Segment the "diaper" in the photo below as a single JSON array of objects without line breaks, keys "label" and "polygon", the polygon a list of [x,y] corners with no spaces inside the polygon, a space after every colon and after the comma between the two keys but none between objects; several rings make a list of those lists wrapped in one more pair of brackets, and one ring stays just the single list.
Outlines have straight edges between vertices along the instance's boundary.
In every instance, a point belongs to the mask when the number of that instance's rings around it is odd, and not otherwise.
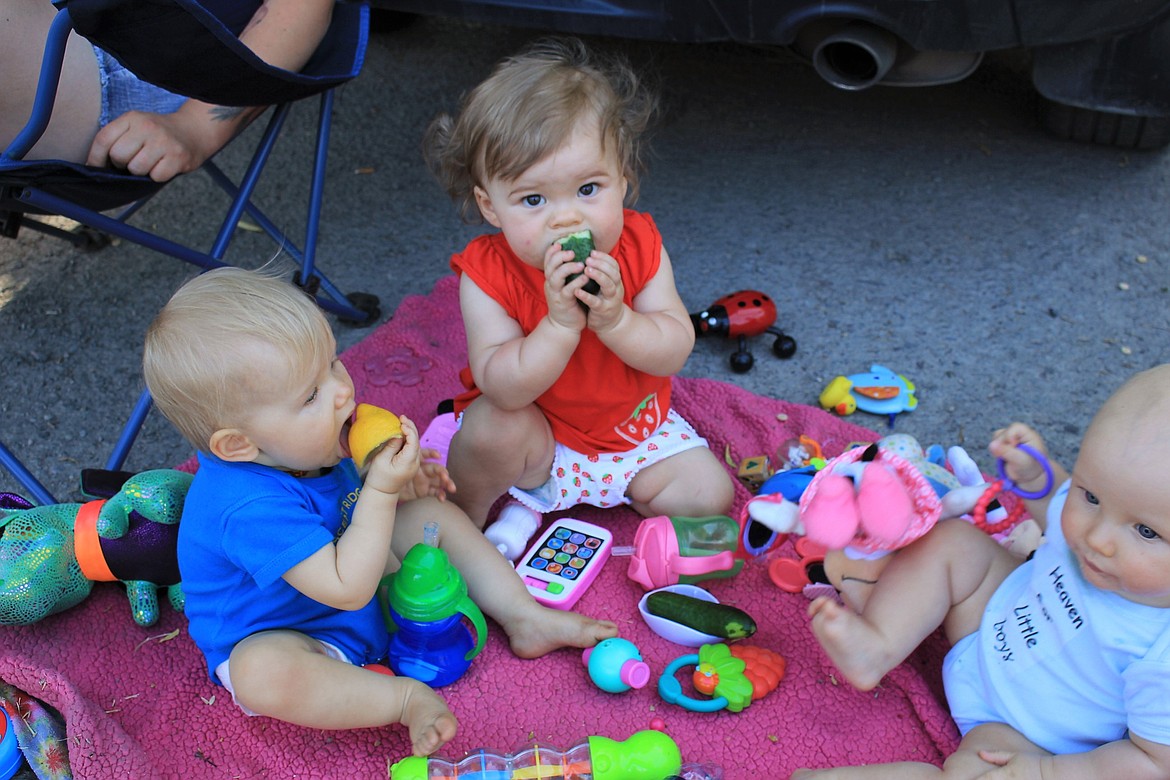
[{"label": "diaper", "polygon": [[543,514],[580,505],[587,505],[604,508],[632,503],[626,494],[632,478],[643,469],[681,452],[697,447],[706,447],[707,443],[681,415],[671,408],[662,424],[646,439],[633,449],[623,452],[585,455],[557,442],[548,481],[537,487],[528,490],[512,487],[509,493],[523,504]]}]

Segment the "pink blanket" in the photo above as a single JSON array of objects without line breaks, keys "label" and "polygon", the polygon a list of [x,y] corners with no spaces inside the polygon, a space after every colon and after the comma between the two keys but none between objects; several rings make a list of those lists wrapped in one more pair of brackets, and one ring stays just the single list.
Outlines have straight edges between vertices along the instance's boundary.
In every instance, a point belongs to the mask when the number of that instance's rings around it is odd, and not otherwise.
[{"label": "pink blanket", "polygon": [[[623,739],[659,718],[680,746],[684,761],[716,763],[730,780],[785,777],[796,767],[899,760],[938,762],[957,745],[957,734],[942,701],[940,674],[944,643],[935,636],[873,692],[862,694],[840,681],[808,630],[805,597],[781,592],[768,580],[766,564],[752,562],[734,579],[710,581],[707,586],[721,601],[744,608],[760,625],[751,641],[787,657],[787,675],[775,692],[739,713],[696,714],[662,702],[653,683],[669,662],[693,650],[669,643],[649,630],[636,611],[642,589],[626,577],[626,559],[612,559],[578,605],[581,612],[617,621],[623,636],[638,645],[653,674],[650,686],[621,694],[603,693],[590,682],[577,651],[563,650],[536,661],[513,658],[500,630],[489,621],[489,643],[464,677],[441,691],[460,720],[459,734],[442,752],[453,758],[480,747],[507,752],[533,740],[564,748],[591,734]],[[67,724],[69,761],[77,778],[384,778],[388,764],[410,752],[402,727],[329,733],[243,715],[208,677],[201,657],[186,634],[184,619],[164,606],[163,621],[151,630],[134,626],[119,585],[98,585],[87,603],[30,627],[0,629],[0,679],[59,709]],[[436,403],[459,389],[457,374],[466,354],[453,277],[447,277],[428,296],[407,298],[392,320],[343,355],[362,400],[408,414],[423,426],[434,416]],[[812,408],[756,396],[730,385],[704,379],[677,379],[674,404],[709,440],[714,452],[734,458],[774,452],[778,444],[801,433],[819,440],[831,456],[854,440],[873,440],[874,433]],[[611,528],[618,544],[631,544],[639,519],[631,510],[584,510],[572,514]],[[749,495],[740,487],[736,512]],[[795,555],[787,544],[777,554]]]}]

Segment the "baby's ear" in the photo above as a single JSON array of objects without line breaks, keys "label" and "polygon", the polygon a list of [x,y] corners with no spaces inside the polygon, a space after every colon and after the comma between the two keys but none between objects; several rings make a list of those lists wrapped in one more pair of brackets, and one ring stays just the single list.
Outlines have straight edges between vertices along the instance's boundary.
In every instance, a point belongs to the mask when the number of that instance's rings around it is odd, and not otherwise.
[{"label": "baby's ear", "polygon": [[243,432],[238,429],[229,428],[216,430],[212,435],[209,442],[209,449],[211,453],[222,460],[230,462],[251,462],[258,456],[259,450]]},{"label": "baby's ear", "polygon": [[481,215],[486,222],[494,227],[499,228],[500,223],[492,204],[491,200],[485,190],[478,186],[475,186],[473,191],[476,203]]}]

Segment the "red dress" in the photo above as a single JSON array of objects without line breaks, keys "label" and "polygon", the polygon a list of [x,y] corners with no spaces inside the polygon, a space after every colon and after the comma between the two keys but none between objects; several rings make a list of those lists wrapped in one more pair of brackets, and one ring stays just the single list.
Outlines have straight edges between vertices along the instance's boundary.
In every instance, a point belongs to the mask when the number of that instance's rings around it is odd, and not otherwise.
[{"label": "red dress", "polygon": [[[649,436],[661,423],[670,407],[671,378],[650,375],[627,366],[587,328],[563,373],[549,389],[535,400],[549,422],[556,441],[583,454],[627,451]],[[462,253],[452,256],[451,267],[458,275],[466,274],[483,291],[502,306],[527,335],[533,331],[549,311],[544,295],[544,270],[527,265],[513,252],[500,232],[475,238]],[[624,302],[628,305],[659,270],[662,250],[661,236],[649,215],[626,209],[623,231],[611,254],[620,266],[625,292]],[[468,367],[460,373],[467,390],[454,400],[457,415],[482,393],[475,385]]]}]

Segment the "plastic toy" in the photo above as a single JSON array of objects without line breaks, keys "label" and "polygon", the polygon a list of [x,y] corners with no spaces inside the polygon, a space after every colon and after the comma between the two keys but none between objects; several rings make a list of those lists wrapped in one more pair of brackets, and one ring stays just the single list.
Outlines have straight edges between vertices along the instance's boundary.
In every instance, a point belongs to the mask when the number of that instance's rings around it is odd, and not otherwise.
[{"label": "plastic toy", "polygon": [[453,412],[440,412],[432,420],[420,436],[420,447],[424,449],[433,449],[439,453],[438,457],[431,460],[445,466],[451,441],[458,428],[457,418]]},{"label": "plastic toy", "polygon": [[165,588],[171,605],[180,612],[184,605],[177,562],[176,543],[182,508],[192,475],[174,470],[155,470],[129,476],[110,497],[81,504],[56,504],[37,507],[16,494],[0,493],[0,508],[6,515],[0,519],[0,625],[26,625],[79,604],[91,593],[93,581],[120,581],[125,584],[134,621],[141,626],[151,626],[159,619],[158,588]]},{"label": "plastic toy", "polygon": [[[378,590],[387,628],[391,633],[389,648],[389,665],[395,674],[411,677],[437,688],[455,681],[468,669],[473,659],[486,646],[487,628],[483,614],[467,595],[467,586],[458,570],[449,563],[446,553],[437,547],[437,525],[430,522],[424,532],[424,542],[414,545],[404,556],[400,570],[384,577]],[[465,617],[475,627],[475,640],[463,621]]]},{"label": "plastic toy", "polygon": [[23,762],[23,757],[18,745],[17,736],[7,713],[4,709],[0,707],[0,780],[10,780],[20,769]]},{"label": "plastic toy", "polygon": [[[758,495],[770,495],[775,494],[793,504],[797,504],[818,470],[824,466],[824,460],[816,459],[811,464],[800,468],[791,468],[777,472],[767,479],[758,490]],[[764,555],[779,547],[788,537],[788,532],[778,532],[764,523],[756,521],[749,513],[745,512],[742,517],[739,553],[742,557],[756,558]]]},{"label": "plastic toy", "polygon": [[[801,560],[777,559],[769,563],[769,576],[781,589],[821,596],[820,584],[831,578],[807,575],[812,566],[821,566],[827,554],[844,550],[847,562],[848,572],[837,571],[832,578],[844,576],[860,581],[874,580],[884,565],[883,554],[899,549],[928,531],[940,518],[967,517],[1010,550],[1027,547],[1030,538],[1025,532],[1015,539],[1020,510],[1009,515],[1001,506],[991,510],[991,500],[1002,489],[987,483],[976,464],[961,447],[951,447],[944,455],[937,445],[923,451],[917,440],[907,434],[891,434],[874,444],[854,448],[833,459],[814,476],[798,499],[781,492],[763,493],[748,501],[745,512],[749,519],[779,534],[800,534],[797,544]],[[999,516],[993,521],[978,519],[981,504],[984,512]]]},{"label": "plastic toy", "polygon": [[941,515],[942,505],[937,493],[918,468],[901,456],[872,444],[850,450],[830,461],[811,481],[797,506],[778,494],[759,496],[748,501],[747,515],[778,532],[799,533],[830,550],[846,550],[858,558],[898,549],[915,540],[932,527]]},{"label": "plastic toy", "polygon": [[364,468],[368,461],[394,439],[401,439],[402,433],[401,423],[396,415],[384,409],[369,404],[361,403],[355,408],[348,435],[348,445],[350,454],[359,469]]},{"label": "plastic toy", "polygon": [[750,491],[755,491],[769,478],[773,475],[774,471],[769,457],[765,455],[748,456],[740,461],[737,471],[737,479]]},{"label": "plastic toy", "polygon": [[611,554],[614,539],[608,529],[570,517],[563,517],[553,521],[524,555],[516,567],[516,571],[535,600],[545,606],[560,609],[571,609],[596,578]]},{"label": "plastic toy", "polygon": [[563,751],[539,745],[531,745],[510,753],[497,753],[479,750],[458,761],[435,757],[411,756],[390,766],[390,780],[453,780],[458,777],[479,780],[537,780],[541,778],[591,778],[595,780],[660,780],[676,774],[682,769],[681,756],[678,746],[667,734],[653,730],[638,731],[623,742],[594,735]]},{"label": "plastic toy", "polygon": [[772,299],[763,292],[752,290],[741,290],[720,298],[705,310],[690,315],[696,336],[715,335],[737,339],[737,349],[730,357],[730,366],[735,373],[746,373],[754,364],[754,357],[747,348],[747,339],[767,333],[775,335],[771,351],[778,357],[786,360],[794,355],[797,348],[796,341],[774,326],[777,316],[776,306]]},{"label": "plastic toy", "polygon": [[917,407],[917,400],[914,395],[916,388],[906,377],[880,365],[875,364],[870,367],[869,372],[836,377],[828,384],[819,397],[821,407],[843,416],[858,410],[877,415],[887,415],[889,426],[893,426],[897,413],[912,411]]},{"label": "plastic toy", "polygon": [[[663,700],[693,712],[715,712],[724,709],[737,713],[774,690],[786,673],[786,660],[775,652],[756,646],[739,644],[729,647],[726,643],[700,646],[699,653],[681,656],[670,663],[659,679],[658,691]],[[696,691],[715,697],[708,700],[697,699],[686,695],[675,676],[682,666],[695,665],[692,681]]]},{"label": "plastic toy", "polygon": [[586,666],[591,681],[601,690],[612,693],[620,693],[633,689],[639,689],[645,686],[650,677],[650,668],[643,660],[639,650],[631,641],[617,637],[604,640],[593,647],[584,649],[581,659]]},{"label": "plastic toy", "polygon": [[805,537],[799,537],[793,545],[799,558],[776,557],[769,562],[768,571],[769,579],[781,590],[791,593],[802,593],[811,600],[822,595],[833,595],[837,590],[830,584],[824,569],[825,549]]},{"label": "plastic toy", "polygon": [[719,516],[696,518],[658,516],[643,519],[636,532],[631,560],[627,572],[627,576],[648,591],[681,582],[689,584],[706,579],[731,577],[741,570],[745,560],[735,554],[739,546],[740,524],[729,517]]},{"label": "plastic toy", "polygon": [[778,449],[776,455],[776,462],[780,464],[779,469],[783,470],[803,468],[812,465],[823,466],[824,460],[823,450],[819,442],[805,435],[801,435],[796,438],[787,440]]},{"label": "plastic toy", "polygon": [[987,512],[989,503],[1001,492],[1013,492],[1025,499],[1041,499],[1051,491],[1054,481],[1054,473],[1047,458],[1031,446],[1019,443],[1018,448],[1028,454],[1043,467],[1046,478],[1045,486],[1041,491],[1033,492],[1022,491],[1006,474],[1004,459],[997,459],[998,478],[992,482],[978,500],[972,513],[973,517],[972,522],[987,533],[993,535],[1014,527],[1019,521],[1025,510],[1023,503],[1019,504],[1000,521],[992,523],[988,521]]},{"label": "plastic toy", "polygon": [[674,643],[691,647],[698,647],[704,644],[720,643],[720,636],[703,633],[691,627],[664,617],[652,614],[645,605],[650,595],[663,591],[679,593],[714,603],[719,603],[714,595],[700,587],[688,584],[676,584],[647,592],[639,601],[638,606],[640,614],[648,626],[658,635]]}]

